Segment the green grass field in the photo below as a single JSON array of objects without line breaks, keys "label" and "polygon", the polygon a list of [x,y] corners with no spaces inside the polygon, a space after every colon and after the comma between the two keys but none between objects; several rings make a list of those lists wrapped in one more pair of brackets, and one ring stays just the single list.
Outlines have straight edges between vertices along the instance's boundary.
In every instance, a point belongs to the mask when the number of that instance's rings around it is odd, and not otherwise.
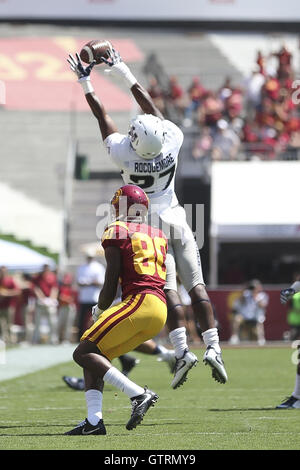
[{"label": "green grass field", "polygon": [[69,389],[62,380],[63,375],[81,376],[81,369],[72,362],[63,364],[35,373],[0,383],[0,449],[13,450],[86,450],[90,449],[121,450],[183,450],[187,449],[200,450],[287,450],[300,448],[300,410],[275,410],[274,407],[293,391],[296,367],[291,362],[292,348],[261,348],[223,348],[223,355],[230,381],[225,385],[218,384],[211,377],[210,369],[201,362],[203,350],[194,350],[200,360],[197,367],[193,368],[185,385],[174,391],[170,387],[171,377],[166,364],[157,362],[154,357],[136,354],[142,362],[130,373],[133,380],[156,391],[160,397],[155,407],[150,409],[141,425],[129,432],[124,428],[132,410],[128,398],[120,392],[107,386],[104,395],[104,420],[107,430],[107,436],[66,436],[62,434],[86,417],[84,393]]}]

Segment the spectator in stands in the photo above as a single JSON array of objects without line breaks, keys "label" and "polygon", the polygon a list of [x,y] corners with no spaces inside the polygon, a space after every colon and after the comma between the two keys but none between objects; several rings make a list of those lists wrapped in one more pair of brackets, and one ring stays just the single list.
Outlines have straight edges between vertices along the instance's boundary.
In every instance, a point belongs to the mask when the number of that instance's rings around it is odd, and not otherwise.
[{"label": "spectator in stands", "polygon": [[192,151],[192,155],[195,160],[198,160],[206,157],[210,159],[213,144],[213,140],[210,127],[206,126],[202,128],[202,130],[199,137],[195,140],[194,145]]},{"label": "spectator in stands", "polygon": [[16,300],[20,294],[20,291],[16,283],[13,278],[7,274],[7,269],[5,266],[1,266],[0,269],[0,329],[1,339],[7,343],[11,343],[11,326],[13,325],[14,321],[15,308],[16,304],[15,305]]},{"label": "spectator in stands", "polygon": [[78,327],[78,341],[91,322],[91,315],[92,307],[97,303],[98,299],[99,293],[104,283],[105,275],[105,269],[103,265],[94,259],[93,255],[88,255],[86,258],[86,263],[80,266],[77,271],[77,282],[79,290],[78,297],[79,308],[78,313],[78,319],[77,323]]},{"label": "spectator in stands", "polygon": [[66,342],[70,343],[72,341],[73,329],[75,322],[77,307],[77,291],[72,287],[73,279],[71,274],[66,273],[63,277],[62,281],[59,286],[58,295],[58,332],[59,342]]},{"label": "spectator in stands", "polygon": [[229,126],[228,122],[223,119],[217,120],[217,130],[214,137],[213,141],[212,152],[212,160],[231,160],[236,158],[239,149],[240,141],[238,136]]},{"label": "spectator in stands", "polygon": [[254,117],[257,108],[261,101],[261,94],[262,88],[265,82],[265,77],[259,69],[254,69],[249,77],[245,79],[242,85],[244,89],[245,93],[245,99],[246,111],[249,117]]},{"label": "spectator in stands", "polygon": [[241,89],[239,88],[235,88],[235,90],[234,88],[229,96],[228,96],[224,102],[224,111],[225,115],[230,122],[237,118],[241,115],[243,106],[243,94]]},{"label": "spectator in stands", "polygon": [[36,305],[36,296],[34,290],[34,285],[31,274],[24,273],[22,276],[22,281],[20,285],[21,293],[19,298],[20,308],[20,312],[25,331],[25,342],[29,343],[33,343],[34,322],[34,318]]},{"label": "spectator in stands", "polygon": [[230,97],[233,91],[233,87],[231,84],[231,77],[226,77],[226,78],[223,85],[220,88],[218,92],[218,97],[224,102]]},{"label": "spectator in stands", "polygon": [[184,90],[183,89],[179,83],[177,77],[173,76],[171,76],[169,80],[169,88],[168,93],[166,98],[169,103],[173,107],[175,112],[181,117],[183,116],[185,107],[186,106]]},{"label": "spectator in stands", "polygon": [[268,75],[269,76],[266,76],[265,82],[262,88],[262,98],[266,97],[273,101],[273,102],[278,100],[280,92],[281,87],[280,82],[277,77],[272,76]]},{"label": "spectator in stands", "polygon": [[207,92],[207,91],[203,86],[200,81],[199,77],[194,77],[190,86],[189,86],[187,91],[188,101],[184,114],[184,118],[183,125],[187,127],[191,126],[195,118],[198,109],[200,105],[203,98]]},{"label": "spectator in stands", "polygon": [[242,292],[241,296],[234,302],[232,312],[232,335],[230,339],[230,344],[238,344],[241,339],[256,340],[260,346],[265,344],[264,324],[265,320],[266,310],[268,303],[268,295],[263,290],[261,282],[258,280],[253,280],[248,283]]},{"label": "spectator in stands", "polygon": [[149,80],[148,92],[153,100],[155,104],[162,113],[166,112],[165,111],[165,100],[164,93],[156,78],[157,77],[152,76]]},{"label": "spectator in stands", "polygon": [[204,125],[215,127],[217,122],[217,121],[221,119],[223,115],[224,107],[222,100],[212,91],[208,91],[204,97],[201,104],[199,108],[198,116],[199,124]]},{"label": "spectator in stands", "polygon": [[277,76],[279,80],[283,78],[285,78],[291,74],[292,70],[292,55],[288,50],[284,44],[278,52],[275,52],[271,54],[278,59],[278,61]]},{"label": "spectator in stands", "polygon": [[50,330],[49,339],[51,344],[56,344],[58,341],[57,328],[58,286],[56,273],[51,271],[49,265],[45,264],[43,267],[41,272],[37,276],[33,278],[34,286],[34,291],[37,299],[36,303],[35,320],[35,327],[33,341],[38,342],[43,341],[42,326],[43,319],[47,321]]},{"label": "spectator in stands", "polygon": [[259,74],[264,75],[265,75],[266,71],[265,70],[265,58],[260,50],[258,50],[257,53],[256,59],[256,63],[258,67],[257,71],[258,69]]}]

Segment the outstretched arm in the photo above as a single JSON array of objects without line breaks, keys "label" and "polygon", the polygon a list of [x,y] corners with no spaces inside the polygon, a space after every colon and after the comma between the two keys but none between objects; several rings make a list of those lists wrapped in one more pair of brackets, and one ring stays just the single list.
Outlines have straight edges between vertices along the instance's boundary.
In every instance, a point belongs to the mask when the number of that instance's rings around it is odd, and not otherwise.
[{"label": "outstretched arm", "polygon": [[78,77],[78,81],[81,85],[85,94],[85,97],[88,103],[93,114],[96,118],[99,124],[101,134],[103,140],[113,133],[117,132],[117,128],[114,122],[111,118],[107,113],[103,105],[100,100],[95,93],[92,84],[90,80],[90,73],[96,62],[95,60],[89,65],[87,67],[83,67],[81,60],[77,52],[76,54],[76,59],[71,55],[69,55],[69,59],[67,59],[70,65],[71,69]]},{"label": "outstretched arm", "polygon": [[147,114],[151,114],[158,117],[163,120],[164,118],[162,114],[159,110],[155,105],[151,97],[147,91],[141,84],[137,82],[138,83],[134,84],[131,88],[131,91],[136,101],[139,105],[143,111],[143,112]]},{"label": "outstretched arm", "polygon": [[155,105],[151,97],[148,92],[137,80],[131,72],[129,68],[122,60],[120,54],[116,50],[112,49],[109,53],[109,59],[102,57],[102,60],[110,67],[104,71],[110,73],[115,76],[119,77],[123,80],[130,90],[134,97],[136,101],[144,113],[151,114],[160,118],[165,119],[160,111]]},{"label": "outstretched arm", "polygon": [[96,118],[98,122],[103,141],[110,135],[118,131],[118,130],[114,122],[111,118],[107,113],[103,105],[95,93],[96,92],[90,92],[84,95],[88,103],[93,114]]}]

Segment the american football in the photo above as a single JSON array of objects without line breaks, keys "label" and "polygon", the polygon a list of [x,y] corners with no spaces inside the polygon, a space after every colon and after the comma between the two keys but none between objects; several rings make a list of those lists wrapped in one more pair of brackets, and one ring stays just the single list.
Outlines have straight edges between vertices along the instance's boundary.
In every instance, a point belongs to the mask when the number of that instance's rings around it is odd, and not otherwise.
[{"label": "american football", "polygon": [[105,40],[93,40],[89,42],[88,42],[82,49],[80,53],[80,57],[82,61],[88,64],[90,64],[95,59],[97,64],[101,64],[103,62],[101,58],[102,57],[108,58],[108,50],[112,50],[112,45],[109,41]]}]

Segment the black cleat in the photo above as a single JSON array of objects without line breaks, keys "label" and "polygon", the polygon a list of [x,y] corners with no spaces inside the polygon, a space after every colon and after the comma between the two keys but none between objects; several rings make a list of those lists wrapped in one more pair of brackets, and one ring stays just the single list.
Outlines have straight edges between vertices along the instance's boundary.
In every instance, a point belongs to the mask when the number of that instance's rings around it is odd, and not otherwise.
[{"label": "black cleat", "polygon": [[79,423],[75,428],[63,434],[66,435],[106,435],[106,429],[104,425],[103,421],[104,420],[100,419],[96,426],[91,425],[87,419],[87,417],[83,422]]},{"label": "black cleat", "polygon": [[155,403],[159,397],[155,393],[151,391],[145,386],[145,392],[138,396],[131,398],[132,406],[132,410],[131,417],[126,425],[126,429],[129,430],[136,428],[136,426],[140,424],[144,416],[150,407],[150,406],[154,406]]},{"label": "black cleat", "polygon": [[276,409],[299,409],[300,407],[300,400],[291,395],[292,396],[288,397],[284,402],[283,401],[280,405],[276,406]]},{"label": "black cleat", "polygon": [[121,356],[120,355],[119,359],[121,363],[122,367],[122,372],[125,376],[129,376],[128,375],[133,368],[140,362],[139,360],[127,354],[125,354]]},{"label": "black cleat", "polygon": [[85,387],[85,383],[83,378],[79,378],[67,376],[63,376],[63,379],[66,384],[71,388],[75,390],[83,391]]}]

